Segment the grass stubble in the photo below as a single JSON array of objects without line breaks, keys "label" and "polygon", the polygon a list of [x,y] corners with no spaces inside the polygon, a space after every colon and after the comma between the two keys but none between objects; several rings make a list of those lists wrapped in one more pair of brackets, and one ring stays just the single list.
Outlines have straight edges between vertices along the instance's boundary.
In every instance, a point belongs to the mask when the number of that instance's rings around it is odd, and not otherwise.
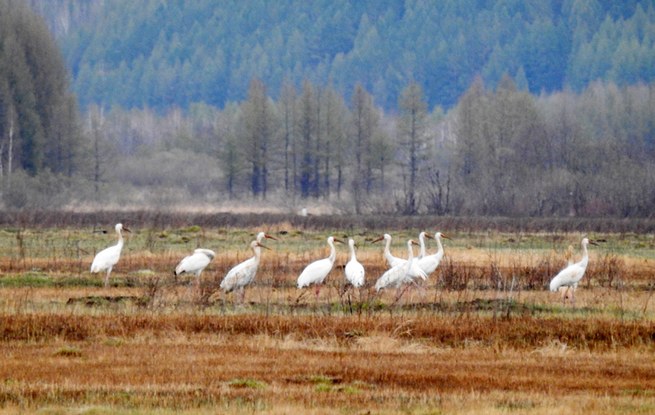
[{"label": "grass stubble", "polygon": [[[4,413],[326,413],[414,413],[551,414],[652,413],[655,409],[655,373],[652,286],[654,268],[648,253],[642,250],[636,255],[622,244],[593,251],[589,273],[577,293],[577,307],[562,306],[557,295],[544,292],[543,285],[563,264],[562,250],[522,235],[527,245],[506,244],[508,236],[457,235],[446,243],[447,258],[423,290],[410,289],[399,303],[393,303],[393,292],[375,296],[368,291],[343,293],[340,268],[347,260],[347,250],[340,247],[337,267],[318,301],[292,287],[296,276],[308,261],[326,256],[324,234],[300,232],[266,243],[275,250],[265,252],[257,285],[246,293],[246,304],[235,304],[232,295],[206,301],[228,268],[251,255],[244,247],[256,230],[206,231],[195,229],[137,232],[112,276],[112,286],[106,290],[86,269],[94,252],[102,246],[94,237],[72,228],[58,237],[48,230],[23,231],[20,245],[1,237],[0,280],[0,377],[0,411]],[[193,288],[188,278],[173,284],[170,269],[197,244],[222,248],[204,275],[200,292]],[[359,260],[366,265],[369,282],[382,273],[381,246],[366,244],[374,235],[356,235],[360,242]],[[578,235],[564,239],[575,243]]]}]

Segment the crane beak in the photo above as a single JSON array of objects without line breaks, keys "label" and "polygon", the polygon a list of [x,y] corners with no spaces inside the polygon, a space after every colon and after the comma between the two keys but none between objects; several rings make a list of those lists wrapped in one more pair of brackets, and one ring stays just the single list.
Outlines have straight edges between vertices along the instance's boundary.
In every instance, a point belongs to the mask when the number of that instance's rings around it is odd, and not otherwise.
[{"label": "crane beak", "polygon": [[426,238],[430,239],[434,239],[434,237],[427,233],[425,235]]},{"label": "crane beak", "polygon": [[451,240],[453,239],[448,236],[442,233],[441,236],[441,237],[445,239]]},{"label": "crane beak", "polygon": [[333,239],[335,243],[336,242],[343,244],[345,243],[340,239],[336,238]]},{"label": "crane beak", "polygon": [[270,250],[272,249],[260,243],[257,243],[257,247],[258,246],[265,249]]},{"label": "crane beak", "polygon": [[128,228],[124,226],[123,225],[122,230],[130,233],[131,233],[131,230]]},{"label": "crane beak", "polygon": [[597,246],[599,246],[599,244],[592,240],[589,240],[589,244]]},{"label": "crane beak", "polygon": [[375,243],[380,241],[384,239],[384,236],[380,236],[382,237],[379,237],[371,242],[371,243]]},{"label": "crane beak", "polygon": [[267,234],[265,234],[264,237],[268,239],[273,239],[271,240],[279,241],[278,239],[271,235]]},{"label": "crane beak", "polygon": [[420,246],[419,245],[415,240],[414,240],[412,240],[410,241],[412,245]]}]

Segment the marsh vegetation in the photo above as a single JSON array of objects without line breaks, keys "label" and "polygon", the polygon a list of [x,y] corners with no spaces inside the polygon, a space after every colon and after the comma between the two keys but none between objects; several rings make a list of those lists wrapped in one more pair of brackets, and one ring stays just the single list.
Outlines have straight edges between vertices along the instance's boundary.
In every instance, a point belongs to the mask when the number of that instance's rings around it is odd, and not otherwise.
[{"label": "marsh vegetation", "polygon": [[[267,242],[273,250],[264,252],[255,284],[246,291],[245,303],[216,291],[229,267],[251,255],[247,245],[263,227],[217,227],[193,225],[149,227],[132,225],[121,260],[112,273],[109,288],[102,287],[102,277],[87,272],[94,253],[114,242],[115,235],[93,232],[93,227],[81,226],[4,228],[0,233],[0,325],[2,354],[0,400],[4,413],[31,411],[97,413],[209,413],[218,410],[224,413],[344,413],[548,413],[566,411],[581,413],[646,413],[655,409],[655,366],[652,359],[655,336],[653,241],[649,234],[595,233],[593,237],[607,241],[591,250],[589,267],[577,294],[577,306],[563,305],[558,295],[547,291],[548,280],[566,263],[564,256],[569,245],[579,246],[580,233],[451,231],[444,261],[421,289],[409,288],[397,303],[392,292],[375,293],[370,288],[385,269],[381,246],[369,242],[381,234],[381,229],[313,229],[281,221],[265,228],[281,240]],[[319,297],[295,288],[295,278],[309,261],[326,256],[325,238],[330,234],[358,241],[358,257],[366,269],[367,288],[344,291],[343,266],[349,258],[346,247],[338,247],[337,263]],[[215,249],[217,256],[202,275],[200,287],[194,286],[194,276],[173,276],[175,263],[199,246]],[[417,236],[419,229],[395,231],[392,251],[403,252],[403,241]]]}]

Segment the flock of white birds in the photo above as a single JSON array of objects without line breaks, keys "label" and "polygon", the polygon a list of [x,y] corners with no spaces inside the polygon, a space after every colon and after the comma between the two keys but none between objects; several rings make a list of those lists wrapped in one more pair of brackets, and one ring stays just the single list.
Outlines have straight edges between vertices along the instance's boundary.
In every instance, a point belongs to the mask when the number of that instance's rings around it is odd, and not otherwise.
[{"label": "flock of white birds", "polygon": [[[389,288],[396,288],[396,301],[403,294],[403,287],[419,284],[419,280],[425,281],[438,267],[444,255],[442,239],[451,239],[439,231],[432,236],[422,231],[419,235],[419,243],[412,239],[407,241],[407,259],[392,256],[390,248],[392,238],[389,234],[385,234],[372,242],[386,240],[383,253],[389,267],[376,282],[374,288],[378,291]],[[246,287],[254,281],[260,261],[262,248],[269,249],[262,243],[264,239],[278,240],[263,231],[249,244],[254,256],[234,266],[225,276],[219,287],[226,293],[238,291],[243,302]],[[586,270],[589,261],[588,244],[598,245],[587,238],[583,238],[581,243],[582,249],[582,260],[576,263],[571,262],[550,281],[550,290],[554,292],[561,291],[563,300],[568,297],[568,291],[571,290],[571,302],[575,304],[575,291]],[[322,285],[333,268],[336,257],[335,242],[344,243],[330,235],[326,240],[331,252],[327,258],[317,260],[307,265],[297,279],[297,287],[301,289],[314,285],[317,299]],[[91,273],[107,271],[103,281],[106,288],[109,283],[109,277],[113,268],[119,260],[124,241],[122,231],[131,232],[120,223],[115,225],[115,230],[118,235],[118,243],[97,253],[90,268]],[[196,275],[196,284],[199,284],[200,276],[216,255],[213,250],[198,248],[190,255],[182,259],[173,271],[176,276],[185,273]],[[344,269],[346,282],[356,289],[365,285],[365,269],[357,259],[354,239],[349,239],[350,258]],[[427,254],[425,238],[436,240],[438,251],[433,254]],[[413,245],[421,247],[418,256],[414,255]]]}]

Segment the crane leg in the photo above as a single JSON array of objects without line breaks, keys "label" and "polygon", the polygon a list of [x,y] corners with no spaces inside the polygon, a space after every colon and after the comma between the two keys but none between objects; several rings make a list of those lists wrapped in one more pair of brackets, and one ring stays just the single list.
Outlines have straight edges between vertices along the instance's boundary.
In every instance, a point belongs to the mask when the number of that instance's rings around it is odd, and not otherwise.
[{"label": "crane leg", "polygon": [[298,296],[295,301],[296,304],[298,304],[302,298],[306,293],[306,291],[302,290],[301,290],[300,294]]},{"label": "crane leg", "polygon": [[398,287],[396,294],[396,297],[394,303],[400,302],[399,301],[405,292],[409,287],[409,285],[405,285],[404,288]]},{"label": "crane leg", "polygon": [[106,289],[109,285],[109,277],[112,269],[110,268],[109,268],[105,276],[104,281],[104,286]]}]

